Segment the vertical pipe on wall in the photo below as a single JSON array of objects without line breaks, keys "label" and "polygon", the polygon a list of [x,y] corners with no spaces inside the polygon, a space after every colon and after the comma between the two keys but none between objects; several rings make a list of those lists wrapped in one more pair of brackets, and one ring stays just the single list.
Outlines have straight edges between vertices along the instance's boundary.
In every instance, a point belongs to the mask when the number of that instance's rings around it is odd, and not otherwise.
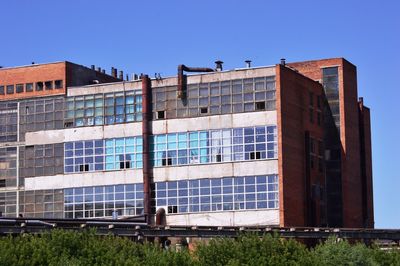
[{"label": "vertical pipe on wall", "polygon": [[152,116],[151,85],[151,81],[148,75],[141,75],[142,87],[142,117],[143,115],[142,124],[143,148],[143,178],[144,200],[144,214],[146,218],[146,221],[149,225],[151,222],[151,189],[152,175],[150,161],[150,146],[151,124]]}]

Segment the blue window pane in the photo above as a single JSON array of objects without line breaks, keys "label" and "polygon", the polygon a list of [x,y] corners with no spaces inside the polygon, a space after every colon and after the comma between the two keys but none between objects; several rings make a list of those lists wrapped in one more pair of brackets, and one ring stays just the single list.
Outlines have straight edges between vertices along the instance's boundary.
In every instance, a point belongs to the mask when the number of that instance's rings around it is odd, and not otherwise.
[{"label": "blue window pane", "polygon": [[257,135],[256,138],[256,142],[265,142],[266,140],[266,139],[265,135]]},{"label": "blue window pane", "polygon": [[189,133],[189,135],[190,141],[194,140],[198,140],[198,132],[193,132]]},{"label": "blue window pane", "polygon": [[254,202],[246,202],[246,209],[255,209],[256,207],[256,203]]},{"label": "blue window pane", "polygon": [[233,200],[233,196],[231,195],[223,195],[223,202],[232,202]]},{"label": "blue window pane", "polygon": [[188,196],[188,189],[179,189],[178,191],[178,195],[181,196]]},{"label": "blue window pane", "polygon": [[260,201],[258,202],[257,203],[257,209],[269,208],[268,207],[267,201]]},{"label": "blue window pane", "polygon": [[233,130],[233,135],[236,136],[243,136],[243,129],[241,128],[236,128],[234,129]]},{"label": "blue window pane", "polygon": [[184,180],[180,180],[182,181],[178,181],[178,184],[179,188],[187,188],[188,186],[188,181]]},{"label": "blue window pane", "polygon": [[103,170],[103,164],[95,164],[95,169],[96,171],[100,171]]},{"label": "blue window pane", "polygon": [[188,205],[189,203],[188,198],[186,197],[182,198],[179,198],[179,205]]},{"label": "blue window pane", "polygon": [[246,177],[245,178],[245,183],[248,184],[255,184],[255,177],[253,176],[248,176]]},{"label": "blue window pane", "polygon": [[259,135],[265,135],[265,127],[256,127],[256,134]]},{"label": "blue window pane", "polygon": [[165,190],[166,188],[166,182],[157,182],[156,185],[157,190],[158,189],[162,189]]},{"label": "blue window pane", "polygon": [[213,203],[221,203],[222,201],[222,196],[212,196],[212,199],[211,199]]},{"label": "blue window pane", "polygon": [[258,185],[257,186],[257,191],[260,192],[267,191],[267,185],[265,184],[260,184]]},{"label": "blue window pane", "polygon": [[208,187],[202,187],[204,188],[200,188],[200,194],[203,195],[209,195],[210,193],[210,188]]},{"label": "blue window pane", "polygon": [[229,187],[223,187],[223,193],[225,194],[229,194],[233,193],[233,187],[231,186],[227,186]]},{"label": "blue window pane", "polygon": [[200,206],[200,210],[203,211],[210,211],[211,207],[210,209],[210,204],[201,204]]},{"label": "blue window pane", "polygon": [[244,135],[249,136],[250,135],[254,135],[254,128],[244,128]]},{"label": "blue window pane", "polygon": [[75,142],[75,147],[73,148],[78,149],[83,149],[83,142]]},{"label": "blue window pane", "polygon": [[175,189],[173,190],[167,190],[168,192],[168,197],[176,197],[178,194],[176,190]]},{"label": "blue window pane", "polygon": [[167,200],[165,199],[158,199],[157,202],[157,206],[166,206],[167,204]]},{"label": "blue window pane", "polygon": [[69,143],[65,143],[65,150],[72,150],[73,148],[73,143],[71,142],[67,142]]},{"label": "blue window pane", "polygon": [[177,199],[175,198],[169,198],[168,201],[168,205],[175,205],[176,207],[177,203]]},{"label": "blue window pane", "polygon": [[222,181],[223,186],[229,186],[233,184],[233,178],[223,178]]},{"label": "blue window pane", "polygon": [[210,180],[208,179],[201,179],[200,182],[200,187],[209,187],[210,185]]},{"label": "blue window pane", "polygon": [[198,187],[199,187],[199,180],[190,180],[189,183],[189,187],[193,188]]},{"label": "blue window pane", "polygon": [[244,139],[245,143],[254,143],[254,136],[245,136]]},{"label": "blue window pane", "polygon": [[163,198],[167,196],[167,195],[166,191],[162,190],[163,191],[157,191],[156,196],[158,198]]},{"label": "blue window pane", "polygon": [[179,213],[184,213],[188,212],[188,206],[179,206]]},{"label": "blue window pane", "polygon": [[106,147],[114,147],[114,140],[113,139],[109,139],[105,141],[106,145]]},{"label": "blue window pane", "polygon": [[267,177],[265,176],[258,176],[256,177],[256,181],[258,184],[262,183],[266,183],[267,179]]},{"label": "blue window pane", "polygon": [[257,196],[257,200],[267,200],[267,193],[258,193]]},{"label": "blue window pane", "polygon": [[212,187],[211,192],[213,194],[221,194],[221,187]]},{"label": "blue window pane", "polygon": [[189,211],[192,212],[198,212],[199,210],[199,206],[197,205],[193,205],[189,206]]}]

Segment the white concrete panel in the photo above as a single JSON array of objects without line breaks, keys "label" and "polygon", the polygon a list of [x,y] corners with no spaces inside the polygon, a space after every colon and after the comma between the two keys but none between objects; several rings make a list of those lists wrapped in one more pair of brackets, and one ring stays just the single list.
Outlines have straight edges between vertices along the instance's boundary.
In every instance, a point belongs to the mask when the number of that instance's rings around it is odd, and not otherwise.
[{"label": "white concrete panel", "polygon": [[113,171],[95,172],[60,175],[25,178],[25,190],[32,190],[55,189],[70,188],[74,187],[97,186],[104,185],[121,184],[138,183],[142,183],[143,181],[142,169],[129,169],[131,170]]},{"label": "white concrete panel", "polygon": [[114,92],[119,92],[129,90],[141,90],[142,84],[141,86],[141,81],[131,81],[129,82],[118,82],[112,83],[98,84],[82,86],[73,87],[69,87],[67,91],[67,96],[76,96],[85,95],[96,94]]},{"label": "white concrete panel", "polygon": [[142,122],[136,122],[132,123],[119,124],[103,126],[86,127],[76,128],[71,128],[59,130],[48,130],[44,131],[30,132],[26,133],[25,137],[25,141],[26,145],[40,145],[47,144],[60,143],[72,141],[89,140],[109,138],[114,138],[134,136],[138,136],[142,135]]},{"label": "white concrete panel", "polygon": [[229,176],[261,175],[272,174],[278,174],[278,160],[274,159],[275,160],[265,160],[255,161],[239,162],[221,163],[201,165],[178,166],[174,167],[170,166],[166,167],[154,168],[153,173],[154,182],[173,181],[185,179],[217,178]]},{"label": "white concrete panel", "polygon": [[244,113],[209,116],[190,118],[154,121],[152,122],[153,130],[153,134],[161,134],[179,132],[196,131],[200,130],[229,128],[238,127],[244,127],[262,125],[277,125],[277,115],[276,111],[264,111],[262,112],[252,112]]},{"label": "white concrete panel", "polygon": [[234,211],[215,212],[201,213],[179,214],[171,214],[167,215],[167,225],[189,226],[193,225],[194,226],[261,226],[265,225],[266,226],[279,225],[279,210],[275,209],[270,210],[256,210]]}]

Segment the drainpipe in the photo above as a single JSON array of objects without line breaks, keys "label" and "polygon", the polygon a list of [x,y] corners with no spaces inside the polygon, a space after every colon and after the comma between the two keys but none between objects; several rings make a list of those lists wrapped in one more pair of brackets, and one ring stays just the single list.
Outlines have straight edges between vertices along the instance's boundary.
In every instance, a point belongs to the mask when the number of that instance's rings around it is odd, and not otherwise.
[{"label": "drainpipe", "polygon": [[186,97],[186,90],[187,84],[186,80],[187,76],[185,74],[184,76],[184,71],[189,72],[214,72],[215,70],[210,68],[194,67],[188,67],[182,64],[178,66],[178,82],[177,97],[180,99],[185,99]]},{"label": "drainpipe", "polygon": [[142,126],[143,148],[143,178],[144,200],[144,213],[147,224],[151,225],[151,189],[152,175],[152,171],[150,163],[150,145],[151,125],[152,116],[151,85],[151,81],[148,75],[141,75],[142,85]]}]

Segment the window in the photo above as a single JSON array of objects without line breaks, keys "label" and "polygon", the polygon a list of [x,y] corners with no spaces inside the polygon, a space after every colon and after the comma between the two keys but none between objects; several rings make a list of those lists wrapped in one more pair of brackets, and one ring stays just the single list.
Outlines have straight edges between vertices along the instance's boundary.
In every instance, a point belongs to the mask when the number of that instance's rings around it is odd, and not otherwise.
[{"label": "window", "polygon": [[24,84],[17,84],[16,87],[16,93],[23,93],[24,91]]},{"label": "window", "polygon": [[314,105],[314,94],[311,92],[309,92],[309,105],[312,106]]},{"label": "window", "polygon": [[265,110],[265,102],[256,102],[256,110]]},{"label": "window", "polygon": [[154,167],[159,167],[173,165],[181,165],[200,164],[251,160],[260,159],[273,159],[277,158],[277,137],[276,126],[273,125],[269,126],[261,126],[245,128],[221,129],[217,129],[206,131],[199,131],[163,134],[151,136],[150,142],[152,147],[150,152],[150,156]]},{"label": "window", "polygon": [[0,189],[2,187],[6,187],[6,180],[4,179],[0,179]]},{"label": "window", "polygon": [[57,80],[53,83],[55,83],[55,89],[62,89],[63,87],[63,80]]},{"label": "window", "polygon": [[7,92],[7,94],[14,94],[14,85],[8,85],[6,86]]},{"label": "window", "polygon": [[97,217],[101,218],[108,217],[112,217],[114,212],[121,216],[128,216],[143,215],[143,184],[122,184],[120,185],[101,186],[89,187],[81,187],[64,189],[64,212],[65,218],[88,218]]},{"label": "window", "polygon": [[205,179],[185,180],[162,182],[155,182],[155,188],[156,208],[168,206],[167,209],[168,213],[189,213],[198,212],[225,211],[255,209],[274,209],[279,207],[279,202],[278,175],[262,175],[260,176],[243,176]]},{"label": "window", "polygon": [[142,137],[130,137],[128,138],[121,138],[101,140],[94,140],[71,142],[64,143],[65,151],[64,165],[65,167],[64,172],[68,173],[92,171],[115,170],[120,170],[133,168],[135,169],[143,167],[142,156],[143,149],[142,142]]},{"label": "window", "polygon": [[317,108],[320,109],[321,109],[321,97],[319,94],[317,97]]},{"label": "window", "polygon": [[157,119],[164,119],[165,117],[165,111],[157,111]]},{"label": "window", "polygon": [[314,109],[310,107],[309,110],[309,119],[310,123],[314,123]]},{"label": "window", "polygon": [[44,86],[43,82],[36,82],[36,91],[43,91],[43,86]]},{"label": "window", "polygon": [[2,84],[0,87],[0,95],[4,95],[5,94],[4,87]]},{"label": "window", "polygon": [[27,83],[26,85],[25,83],[26,92],[32,92],[33,90],[33,83]]},{"label": "window", "polygon": [[53,88],[53,81],[46,81],[45,84],[45,89],[48,90],[52,90]]},{"label": "window", "polygon": [[200,112],[201,114],[205,114],[208,113],[208,108],[206,107],[202,107],[201,109],[200,107]]}]

